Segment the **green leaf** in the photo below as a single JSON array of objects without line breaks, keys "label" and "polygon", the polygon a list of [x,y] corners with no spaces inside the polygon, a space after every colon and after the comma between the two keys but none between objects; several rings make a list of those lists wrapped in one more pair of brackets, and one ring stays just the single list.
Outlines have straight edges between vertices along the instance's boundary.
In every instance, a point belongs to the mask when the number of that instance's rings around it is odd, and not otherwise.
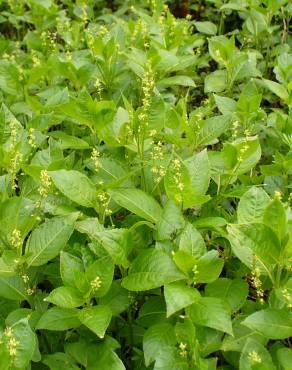
[{"label": "green leaf", "polygon": [[126,289],[133,291],[143,291],[156,288],[169,283],[186,278],[185,275],[180,272],[172,260],[165,252],[154,249],[148,249],[140,252],[137,258],[132,263],[130,267],[128,276],[123,279],[122,284]]},{"label": "green leaf", "polygon": [[285,237],[287,228],[287,224],[286,213],[285,209],[280,201],[276,199],[274,199],[266,208],[264,213],[263,222],[273,230],[278,237],[280,241]]},{"label": "green leaf", "polygon": [[225,161],[235,160],[236,165],[232,165],[230,171],[228,172],[231,176],[244,174],[249,171],[257,164],[261,157],[262,152],[258,137],[255,136],[242,139],[241,138],[236,140],[231,144],[226,144],[222,152],[223,157]]},{"label": "green leaf", "polygon": [[289,97],[289,96],[288,92],[284,86],[276,82],[270,80],[264,79],[262,79],[262,83],[263,82],[265,87],[267,88],[281,99],[285,101],[287,101]]},{"label": "green leaf", "polygon": [[263,224],[250,224],[230,225],[227,227],[228,233],[228,238],[231,244],[233,253],[246,265],[250,268],[254,268],[255,258],[256,255],[256,264],[257,266],[263,274],[271,273],[275,265],[278,263],[281,250],[281,247],[278,238],[270,228]]},{"label": "green leaf", "polygon": [[211,283],[206,286],[205,291],[206,296],[208,296],[222,299],[229,304],[230,308],[234,312],[240,309],[245,303],[248,293],[248,285],[245,281],[241,279],[237,279],[219,278],[219,279]]},{"label": "green leaf", "polygon": [[152,197],[139,189],[133,188],[119,188],[110,190],[109,189],[109,193],[113,200],[122,207],[127,209],[133,213],[151,222],[156,223],[160,220],[162,214],[162,210],[158,202]]},{"label": "green leaf", "polygon": [[271,356],[266,348],[262,344],[258,342],[253,339],[249,338],[246,342],[240,357],[239,370],[255,370],[259,369],[266,370],[277,370],[273,363]]},{"label": "green leaf", "polygon": [[7,237],[10,237],[12,231],[16,229],[20,231],[22,237],[26,236],[36,222],[35,217],[32,217],[35,207],[34,202],[29,199],[20,197],[12,197],[1,203],[0,208],[0,229],[1,233],[5,233]]},{"label": "green leaf", "polygon": [[217,27],[213,22],[205,21],[196,21],[198,22],[194,22],[194,24],[197,30],[201,33],[209,35],[216,35],[217,31]]},{"label": "green leaf", "polygon": [[251,187],[241,198],[239,202],[237,212],[238,222],[241,223],[263,222],[263,217],[265,209],[270,202],[270,198],[265,191],[258,187]]},{"label": "green leaf", "polygon": [[49,132],[49,136],[59,139],[59,142],[61,149],[73,149],[80,150],[87,149],[89,148],[89,144],[85,141],[77,137],[70,135],[69,135],[62,131],[52,131],[54,132]]},{"label": "green leaf", "polygon": [[166,350],[170,346],[174,346],[176,342],[174,328],[170,324],[166,323],[162,323],[160,324],[152,325],[145,333],[143,337],[143,349],[144,353],[145,363],[147,367],[153,362],[160,353]]},{"label": "green leaf", "polygon": [[221,96],[214,94],[215,101],[218,108],[221,114],[226,115],[235,113],[237,108],[236,107],[236,101],[230,98]]},{"label": "green leaf", "polygon": [[182,86],[186,86],[195,87],[195,84],[193,80],[189,76],[177,75],[175,76],[174,76],[162,79],[157,82],[157,86],[160,87],[175,86],[177,85]]},{"label": "green leaf", "polygon": [[57,217],[48,220],[35,229],[32,233],[26,245],[25,255],[27,258],[27,262],[28,266],[40,266],[46,263],[57,256],[62,249],[64,248],[70,237],[72,233],[74,228],[71,222],[70,224],[67,218]]},{"label": "green leaf", "polygon": [[192,304],[200,298],[200,294],[197,289],[187,286],[183,283],[179,282],[176,282],[165,285],[164,290],[164,295],[166,303],[167,311],[167,317],[171,316],[174,313]]},{"label": "green leaf", "polygon": [[118,280],[114,280],[107,294],[100,298],[99,303],[103,305],[107,305],[111,310],[113,315],[117,316],[128,308],[130,304],[130,299],[129,292],[121,286],[121,282]]},{"label": "green leaf", "polygon": [[99,277],[101,285],[98,289],[94,291],[95,297],[103,297],[109,290],[113,280],[114,272],[114,263],[111,258],[106,256],[100,258],[96,261],[91,264],[86,270],[85,275],[90,291],[92,288],[90,283]]},{"label": "green leaf", "polygon": [[157,225],[157,229],[158,239],[161,240],[167,239],[171,238],[171,236],[183,228],[185,221],[176,203],[171,200],[168,200],[163,210],[162,216]]},{"label": "green leaf", "polygon": [[82,324],[89,328],[89,329],[95,333],[98,337],[103,338],[105,334],[106,330],[110,323],[112,315],[112,313],[109,307],[102,305],[92,307],[84,308],[79,312],[79,318]]},{"label": "green leaf", "polygon": [[[124,267],[128,267],[129,263],[128,258],[127,258],[130,246],[130,232],[126,229],[109,229],[104,231],[95,232],[94,239],[96,239],[102,246],[112,258],[115,263]],[[93,247],[94,249],[94,244]]]},{"label": "green leaf", "polygon": [[277,352],[277,359],[279,363],[283,368],[283,370],[291,370],[292,358],[292,349],[290,348],[279,348]]},{"label": "green leaf", "polygon": [[205,77],[204,84],[204,92],[207,93],[213,92],[218,93],[223,92],[227,87],[227,78],[226,71],[222,70],[217,70],[215,71],[210,73]]},{"label": "green leaf", "polygon": [[186,314],[190,317],[194,324],[209,327],[221,331],[225,332],[232,335],[233,334],[231,320],[231,312],[228,304],[227,304],[222,300],[218,298],[202,297],[199,301],[194,304],[186,309]]},{"label": "green leaf", "polygon": [[218,278],[223,268],[224,264],[223,259],[219,258],[219,252],[214,250],[209,251],[200,258],[194,266],[195,270],[194,277],[194,281],[198,283],[208,283],[212,282]]},{"label": "green leaf", "polygon": [[197,258],[201,257],[202,255],[206,253],[206,248],[204,240],[200,233],[191,223],[187,223],[182,233],[181,233],[179,245],[179,250],[180,250],[189,254]]},{"label": "green leaf", "polygon": [[64,308],[73,308],[81,306],[84,302],[83,298],[80,294],[75,288],[62,286],[55,289],[50,293],[48,297],[45,298],[45,301],[51,302],[57,306]]},{"label": "green leaf", "polygon": [[64,353],[58,352],[51,354],[42,356],[42,363],[49,367],[50,369],[51,370],[67,370],[69,365],[70,370],[80,370],[73,358],[66,354]]},{"label": "green leaf", "polygon": [[82,261],[77,257],[73,255],[63,251],[61,251],[60,256],[60,272],[62,280],[64,284],[73,287],[75,287],[75,278],[74,271],[83,271],[84,269]]},{"label": "green leaf", "polygon": [[20,82],[20,79],[19,72],[15,64],[4,60],[1,60],[0,65],[0,89],[4,91],[5,93],[10,94],[15,96],[21,92],[22,90],[22,86]]},{"label": "green leaf", "polygon": [[50,171],[49,174],[52,178],[55,185],[63,194],[71,200],[83,206],[88,207],[95,207],[97,204],[97,191],[94,185],[88,177],[84,174],[78,171],[72,170],[59,170],[57,171]]},{"label": "green leaf", "polygon": [[197,146],[210,144],[214,139],[216,139],[228,129],[230,125],[231,121],[231,116],[222,115],[218,116],[212,117],[204,121],[197,134],[196,140],[196,144]]},{"label": "green leaf", "polygon": [[78,309],[72,309],[64,308],[54,307],[47,310],[41,317],[36,326],[36,329],[44,329],[48,330],[61,331],[79,327],[81,323],[78,317],[79,311]]},{"label": "green leaf", "polygon": [[209,185],[211,173],[210,175],[210,165],[208,157],[207,150],[206,149],[201,152],[196,154],[191,157],[185,160],[184,162],[189,172],[191,180],[191,184],[195,194],[198,195],[203,195],[207,192]]},{"label": "green leaf", "polygon": [[222,342],[221,349],[222,351],[241,352],[247,340],[250,338],[255,340],[263,345],[266,345],[268,341],[265,337],[258,332],[250,329],[242,324],[243,319],[241,317],[237,317],[233,322],[233,335],[225,335]]},{"label": "green leaf", "polygon": [[259,332],[267,338],[276,340],[279,339],[285,339],[292,336],[292,315],[291,310],[287,309],[282,309],[269,308],[255,312],[248,317],[241,323],[244,325]]},{"label": "green leaf", "polygon": [[26,300],[27,298],[25,290],[25,285],[23,281],[20,277],[16,276],[8,277],[9,276],[4,277],[0,276],[0,296],[5,298],[7,299],[21,301]]},{"label": "green leaf", "polygon": [[14,358],[14,366],[17,368],[25,368],[29,365],[34,353],[37,344],[36,337],[34,333],[31,329],[27,318],[24,318],[15,323],[11,328],[12,332],[13,332],[13,336],[18,343],[16,347],[16,354]]}]

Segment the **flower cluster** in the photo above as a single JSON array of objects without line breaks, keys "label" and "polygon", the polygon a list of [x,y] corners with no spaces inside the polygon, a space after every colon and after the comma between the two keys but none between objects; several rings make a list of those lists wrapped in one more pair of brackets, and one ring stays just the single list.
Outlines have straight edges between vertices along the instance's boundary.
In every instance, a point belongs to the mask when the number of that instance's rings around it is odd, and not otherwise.
[{"label": "flower cluster", "polygon": [[160,182],[162,178],[166,175],[166,171],[165,166],[161,163],[164,159],[163,147],[163,143],[159,140],[153,147],[151,153],[151,158],[153,162],[153,167],[152,165],[151,171],[155,177],[155,182],[158,183]]},{"label": "flower cluster", "polygon": [[97,291],[101,286],[102,285],[102,281],[100,277],[99,276],[95,276],[97,277],[91,281],[90,284],[93,291]]},{"label": "flower cluster", "polygon": [[19,341],[17,341],[13,335],[13,330],[9,327],[7,327],[4,332],[4,336],[7,338],[7,342],[6,344],[8,352],[11,357],[15,357],[17,352],[16,353],[18,345],[20,344]]},{"label": "flower cluster", "polygon": [[36,51],[35,50],[31,50],[31,57],[34,68],[35,67],[39,66],[41,62],[38,56]]},{"label": "flower cluster", "polygon": [[173,178],[176,185],[180,192],[182,192],[184,189],[184,184],[182,180],[182,174],[181,170],[182,164],[180,160],[179,159],[175,159],[171,161],[172,167],[175,173]]},{"label": "flower cluster", "polygon": [[182,342],[179,345],[179,351],[180,349],[179,353],[181,357],[186,358],[187,356],[187,344]]},{"label": "flower cluster", "polygon": [[239,163],[243,162],[244,158],[244,156],[249,148],[248,141],[251,134],[249,130],[247,128],[244,132],[245,136],[244,144],[243,145],[239,152],[238,163]]},{"label": "flower cluster", "polygon": [[237,120],[235,120],[232,124],[232,129],[231,127],[232,135],[232,139],[236,139],[238,136],[238,131],[240,126],[240,122]]},{"label": "flower cluster", "polygon": [[30,128],[29,131],[28,141],[29,145],[33,148],[36,148],[37,147],[36,143],[35,130],[34,128]]},{"label": "flower cluster", "polygon": [[54,50],[56,46],[57,36],[58,36],[57,32],[55,32],[43,31],[40,36],[41,38],[43,47],[48,48],[51,50]]},{"label": "flower cluster", "polygon": [[14,229],[11,234],[10,239],[10,243],[12,246],[14,248],[18,250],[22,247],[22,241],[21,232],[19,231],[20,230]]},{"label": "flower cluster", "polygon": [[193,274],[194,276],[193,275],[194,281],[195,282],[196,282],[197,276],[199,273],[197,264],[195,264],[192,269]]},{"label": "flower cluster", "polygon": [[281,290],[282,294],[287,306],[289,307],[287,308],[292,308],[292,298],[287,288],[285,288]]},{"label": "flower cluster", "polygon": [[106,216],[110,216],[112,213],[111,209],[108,208],[110,198],[109,197],[107,193],[103,191],[102,191],[97,195],[98,201],[99,199],[100,204],[104,211],[104,213]]},{"label": "flower cluster", "polygon": [[49,193],[50,189],[52,185],[52,181],[51,178],[48,173],[47,170],[42,170],[40,174],[40,187],[39,185],[38,191],[42,198],[46,198]]},{"label": "flower cluster", "polygon": [[253,351],[252,351],[248,353],[248,356],[250,360],[254,363],[261,363],[262,361],[262,360],[259,354],[257,353],[259,352]]},{"label": "flower cluster", "polygon": [[11,186],[13,190],[16,190],[18,186],[17,187],[16,179],[17,181],[16,177],[17,171],[20,164],[22,162],[23,156],[20,152],[16,151],[15,150],[13,157],[12,155],[10,166],[8,172],[10,174],[11,178]]},{"label": "flower cluster", "polygon": [[282,199],[282,193],[280,191],[276,190],[274,193],[274,199],[277,200],[281,201]]},{"label": "flower cluster", "polygon": [[254,267],[253,271],[251,273],[251,283],[254,288],[256,292],[257,297],[262,305],[263,303],[264,305],[264,291],[262,287],[262,283],[260,279],[260,270],[258,267]]},{"label": "flower cluster", "polygon": [[94,85],[98,96],[99,98],[100,99],[101,99],[101,95],[103,90],[103,86],[101,81],[98,77],[95,81]]},{"label": "flower cluster", "polygon": [[142,90],[143,94],[142,103],[142,109],[140,113],[139,114],[139,119],[143,128],[148,126],[148,120],[149,110],[151,103],[151,97],[154,87],[155,83],[154,76],[151,66],[152,65],[148,65],[145,72],[144,76],[142,80]]},{"label": "flower cluster", "polygon": [[95,171],[98,171],[102,166],[102,165],[99,159],[100,155],[100,152],[95,148],[94,147],[91,153],[91,158],[90,156],[91,160],[95,163],[94,164]]}]

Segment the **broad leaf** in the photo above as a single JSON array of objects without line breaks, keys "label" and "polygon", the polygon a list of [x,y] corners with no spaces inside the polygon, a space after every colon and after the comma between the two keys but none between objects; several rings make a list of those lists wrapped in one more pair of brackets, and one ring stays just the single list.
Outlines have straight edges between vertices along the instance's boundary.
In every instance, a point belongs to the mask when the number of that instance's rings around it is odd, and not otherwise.
[{"label": "broad leaf", "polygon": [[88,177],[84,174],[78,171],[72,170],[60,170],[56,171],[50,171],[49,174],[52,178],[55,185],[64,195],[76,203],[86,207],[95,207],[97,204],[97,190],[94,185]]},{"label": "broad leaf", "polygon": [[110,323],[112,315],[112,313],[109,307],[103,305],[93,306],[94,307],[83,308],[79,313],[79,318],[81,322],[98,336],[102,339],[104,337],[106,330]]},{"label": "broad leaf", "polygon": [[279,260],[281,248],[278,238],[271,229],[263,224],[251,224],[229,225],[228,228],[228,237],[230,241],[233,252],[244,264],[251,268],[256,264],[260,269],[263,274],[270,273]]},{"label": "broad leaf", "polygon": [[231,320],[231,312],[228,304],[227,304],[221,299],[217,298],[203,297],[197,302],[191,306],[186,309],[186,314],[190,317],[194,324],[198,325],[205,326],[225,332],[232,335],[233,334]]},{"label": "broad leaf", "polygon": [[156,223],[159,221],[162,214],[162,210],[158,202],[153,198],[141,190],[133,188],[119,188],[110,190],[109,193],[113,200],[122,207],[127,209],[133,213],[151,222]]},{"label": "broad leaf", "polygon": [[239,223],[259,222],[263,222],[263,217],[265,208],[267,207],[270,202],[270,198],[265,191],[258,187],[253,187],[249,190],[242,196],[238,205],[237,214]]},{"label": "broad leaf", "polygon": [[170,257],[165,252],[154,249],[147,249],[149,250],[142,251],[134,261],[129,269],[129,275],[123,279],[122,285],[127,289],[133,291],[142,291],[157,288],[161,286],[175,281],[184,279],[185,275],[180,272]]},{"label": "broad leaf", "polygon": [[291,310],[287,309],[280,309],[268,308],[256,312],[247,317],[242,323],[248,327],[257,331],[266,337],[270,339],[284,339],[292,336],[292,315]]},{"label": "broad leaf", "polygon": [[61,331],[79,327],[81,323],[78,317],[78,313],[79,313],[78,309],[73,309],[54,307],[47,310],[41,317],[36,326],[36,329],[44,329],[48,330]]},{"label": "broad leaf", "polygon": [[184,283],[177,282],[165,285],[164,290],[164,295],[166,303],[167,311],[167,317],[171,316],[174,313],[192,304],[201,297],[197,289],[186,286]]},{"label": "broad leaf", "polygon": [[35,229],[32,233],[26,245],[26,249],[25,254],[27,258],[28,266],[39,266],[44,264],[57,256],[62,249],[64,248],[70,237],[72,233],[74,228],[71,222],[70,222],[65,218],[60,217],[56,217],[48,220]]}]

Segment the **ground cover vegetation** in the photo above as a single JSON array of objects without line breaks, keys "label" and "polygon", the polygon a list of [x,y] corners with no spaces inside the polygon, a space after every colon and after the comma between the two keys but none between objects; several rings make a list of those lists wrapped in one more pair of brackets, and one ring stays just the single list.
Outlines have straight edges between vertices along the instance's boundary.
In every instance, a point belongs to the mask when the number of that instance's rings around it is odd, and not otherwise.
[{"label": "ground cover vegetation", "polygon": [[136,1],[0,0],[0,339],[0,369],[102,370],[143,369],[166,370],[210,370],[221,369],[292,370],[292,300],[292,195],[292,105],[291,3],[287,0]]}]

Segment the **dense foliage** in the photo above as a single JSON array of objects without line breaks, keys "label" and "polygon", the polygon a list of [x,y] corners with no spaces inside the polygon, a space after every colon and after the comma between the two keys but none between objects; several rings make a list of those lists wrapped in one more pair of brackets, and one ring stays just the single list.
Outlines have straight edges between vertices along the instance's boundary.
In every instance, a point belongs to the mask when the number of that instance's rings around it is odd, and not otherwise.
[{"label": "dense foliage", "polygon": [[162,1],[0,0],[0,362],[0,369],[102,370],[143,369],[166,370],[207,370],[224,369],[291,370],[292,366],[292,246],[292,108],[291,3],[287,0],[250,0]]}]

